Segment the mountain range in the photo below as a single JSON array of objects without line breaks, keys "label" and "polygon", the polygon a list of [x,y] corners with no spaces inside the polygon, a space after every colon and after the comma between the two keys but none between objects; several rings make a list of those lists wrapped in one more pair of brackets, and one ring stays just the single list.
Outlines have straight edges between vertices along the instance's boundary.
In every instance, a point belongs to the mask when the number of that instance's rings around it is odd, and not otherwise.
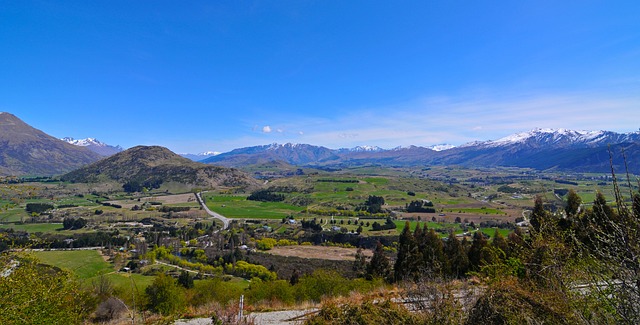
[{"label": "mountain range", "polygon": [[[588,172],[610,172],[609,148],[613,154],[614,166],[617,170],[623,170],[624,164],[622,153],[624,151],[630,171],[640,172],[640,132],[622,133],[607,131],[578,131],[563,129],[535,129],[530,131],[516,134],[496,140],[470,142],[460,146],[442,145],[427,147],[414,146],[385,149],[374,147],[357,147],[353,149],[332,149],[304,144],[274,144],[236,149],[204,160],[201,162],[229,166],[248,166],[271,161],[282,161],[297,166],[320,167],[332,166],[337,167],[347,167],[368,165],[399,166],[457,165],[467,167],[494,167],[503,166],[532,168],[542,170],[562,170]],[[376,148],[365,150],[361,148]]]},{"label": "mountain range", "polygon": [[[408,167],[438,165],[457,165],[465,167],[498,167],[503,166],[532,168],[540,170],[557,170],[587,172],[610,172],[610,151],[616,171],[624,171],[625,159],[631,173],[640,173],[640,132],[620,133],[608,131],[579,131],[563,129],[535,129],[495,140],[470,142],[456,147],[444,144],[429,147],[413,146],[384,149],[374,146],[334,149],[307,144],[272,144],[240,148],[221,154],[210,152],[197,155],[182,155],[204,163],[228,167],[247,167],[268,164],[276,166],[280,163],[292,167],[339,168],[371,165]],[[92,138],[81,140],[66,138],[62,140],[50,136],[28,125],[10,113],[0,113],[0,175],[33,175],[46,176],[63,174],[97,161],[106,156],[113,157],[126,152],[121,147],[108,145]],[[201,170],[188,160],[171,153],[182,159],[178,165],[184,165],[186,169]],[[122,167],[117,173],[129,173],[126,169],[136,167],[121,162]],[[139,158],[150,151],[135,148],[141,152],[135,156]],[[105,176],[111,179],[118,179],[114,174]],[[153,157],[162,157],[155,152]],[[95,172],[102,171],[94,168]]]}]

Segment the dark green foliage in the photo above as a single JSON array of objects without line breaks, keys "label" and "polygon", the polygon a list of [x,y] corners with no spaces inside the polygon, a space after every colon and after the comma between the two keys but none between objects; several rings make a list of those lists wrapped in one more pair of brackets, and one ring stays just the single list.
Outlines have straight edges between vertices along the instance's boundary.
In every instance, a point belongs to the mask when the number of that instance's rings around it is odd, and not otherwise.
[{"label": "dark green foliage", "polygon": [[388,279],[390,274],[391,268],[390,263],[388,257],[384,253],[384,249],[381,243],[378,241],[375,248],[374,253],[366,269],[367,277],[371,279],[376,278]]},{"label": "dark green foliage", "polygon": [[160,207],[160,212],[179,212],[188,211],[192,208],[190,207],[169,206],[165,206],[167,205]]},{"label": "dark green foliage", "polygon": [[66,230],[73,230],[80,229],[86,226],[87,222],[85,219],[81,218],[75,218],[66,217],[63,221],[63,228]]},{"label": "dark green foliage", "polygon": [[41,213],[54,209],[54,205],[49,203],[27,203],[26,206],[25,210],[30,213]]},{"label": "dark green foliage", "polygon": [[410,230],[410,223],[407,221],[403,230],[399,238],[398,252],[394,268],[394,277],[395,281],[400,281],[408,279],[417,280],[420,276],[420,269],[423,259],[422,254],[419,249],[416,241]]},{"label": "dark green foliage", "polygon": [[423,266],[425,273],[431,276],[443,274],[442,273],[445,268],[444,246],[443,242],[438,234],[432,228],[427,231],[423,231],[424,240],[419,241],[420,250],[423,256]]},{"label": "dark green foliage", "polygon": [[284,201],[285,197],[283,194],[280,194],[272,192],[268,190],[256,190],[258,191],[254,191],[251,195],[247,197],[247,201],[248,200],[267,202],[277,202]]},{"label": "dark green foliage", "polygon": [[545,222],[548,218],[548,214],[543,205],[542,196],[536,196],[534,203],[534,207],[530,217],[530,225],[534,231],[539,232],[541,228]]},{"label": "dark green foliage", "polygon": [[183,270],[182,270],[177,280],[178,284],[186,289],[189,289],[194,287],[194,280],[192,276],[187,272]]},{"label": "dark green foliage", "polygon": [[486,259],[485,254],[482,250],[489,244],[483,233],[479,231],[474,233],[472,243],[469,250],[468,255],[469,263],[469,267],[471,271],[478,271],[485,261]]},{"label": "dark green foliage", "polygon": [[429,201],[430,202],[420,201],[422,200],[418,200],[414,201],[411,201],[406,207],[407,212],[431,213],[435,213],[436,211],[434,207],[433,209],[433,203]]},{"label": "dark green foliage", "polygon": [[319,223],[317,223],[316,219],[312,219],[314,220],[306,221],[308,220],[303,220],[301,221],[301,225],[303,229],[311,229],[314,231],[318,231],[316,232],[322,231],[322,225]]},{"label": "dark green foliage", "polygon": [[392,229],[396,229],[397,227],[396,225],[390,217],[389,216],[386,220],[384,225],[380,225],[378,222],[374,222],[372,225],[372,230],[375,231],[388,230]]},{"label": "dark green foliage", "polygon": [[366,211],[372,214],[378,213],[382,213],[383,212],[382,207],[383,206],[385,202],[384,198],[380,196],[370,195],[369,196],[363,205],[357,207],[355,211]]},{"label": "dark green foliage", "polygon": [[457,238],[453,232],[451,232],[448,237],[446,243],[444,247],[445,254],[447,262],[447,273],[453,276],[457,277],[461,277],[465,275],[469,267],[469,262],[467,254],[463,245]]}]

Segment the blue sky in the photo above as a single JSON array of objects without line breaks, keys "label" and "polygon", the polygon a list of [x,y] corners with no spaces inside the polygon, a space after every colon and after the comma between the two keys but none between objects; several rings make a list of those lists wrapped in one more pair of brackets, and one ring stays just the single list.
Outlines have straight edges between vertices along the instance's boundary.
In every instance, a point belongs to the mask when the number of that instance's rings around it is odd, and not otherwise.
[{"label": "blue sky", "polygon": [[469,141],[494,139],[539,127],[630,132],[640,128],[640,1],[174,1],[0,1],[0,111],[11,112],[32,125],[56,137],[95,138],[125,147],[158,144],[177,152],[228,151],[234,148],[278,142],[306,143],[334,148],[373,145],[385,147],[447,143],[458,145]]}]

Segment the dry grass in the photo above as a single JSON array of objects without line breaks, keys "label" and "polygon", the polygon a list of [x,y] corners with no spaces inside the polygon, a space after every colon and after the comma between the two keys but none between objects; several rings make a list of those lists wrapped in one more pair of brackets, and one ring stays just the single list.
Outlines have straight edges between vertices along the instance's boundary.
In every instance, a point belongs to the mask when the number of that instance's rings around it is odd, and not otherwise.
[{"label": "dry grass", "polygon": [[[309,258],[342,261],[344,260],[353,261],[355,257],[357,250],[356,248],[347,248],[323,246],[315,246],[300,245],[296,246],[291,246],[275,247],[266,253],[283,256],[293,256],[303,258]],[[374,253],[370,250],[363,250],[362,253],[367,257],[371,257]]]}]

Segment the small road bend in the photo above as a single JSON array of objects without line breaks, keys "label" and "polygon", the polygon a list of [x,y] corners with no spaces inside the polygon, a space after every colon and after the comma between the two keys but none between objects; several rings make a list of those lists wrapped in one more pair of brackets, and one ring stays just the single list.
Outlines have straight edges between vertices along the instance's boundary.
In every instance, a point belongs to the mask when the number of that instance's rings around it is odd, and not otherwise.
[{"label": "small road bend", "polygon": [[201,206],[207,213],[208,214],[214,218],[220,220],[223,224],[223,228],[222,226],[221,230],[225,230],[229,228],[229,226],[231,219],[228,218],[218,213],[211,211],[207,206],[202,198],[202,192],[197,192],[195,194],[198,201]]}]

